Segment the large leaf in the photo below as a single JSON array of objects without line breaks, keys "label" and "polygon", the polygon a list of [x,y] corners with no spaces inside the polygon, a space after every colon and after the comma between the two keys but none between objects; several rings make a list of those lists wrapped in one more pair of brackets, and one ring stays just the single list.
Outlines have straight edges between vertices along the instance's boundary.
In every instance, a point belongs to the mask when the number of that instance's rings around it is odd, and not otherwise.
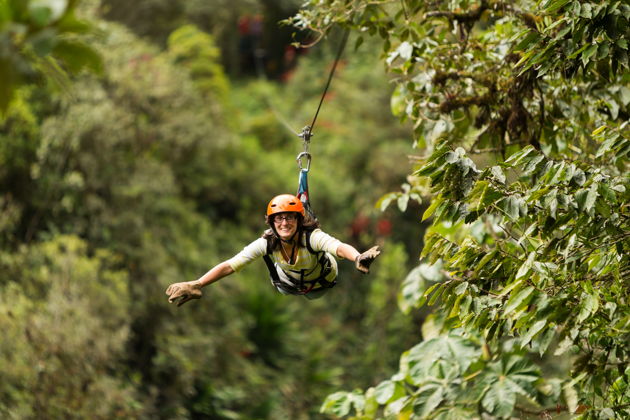
[{"label": "large leaf", "polygon": [[493,414],[501,418],[509,417],[513,411],[516,400],[516,394],[507,384],[507,380],[503,379],[502,380],[496,381],[484,395],[481,402],[484,409]]},{"label": "large leaf", "polygon": [[103,69],[103,64],[102,59],[97,51],[85,44],[77,41],[61,40],[54,46],[53,55],[64,63],[67,69],[72,73],[77,73],[84,69],[89,69],[99,74]]},{"label": "large leaf", "polygon": [[521,395],[528,398],[534,398],[535,389],[533,385],[540,377],[539,372],[532,366],[531,362],[521,355],[517,354],[506,355],[499,361],[490,364],[489,369],[485,374],[481,382],[487,386],[487,391],[485,392],[481,401],[483,407],[489,412],[502,418],[511,416],[515,404],[517,395]]},{"label": "large leaf", "polygon": [[358,412],[362,412],[365,405],[365,398],[361,392],[356,391],[354,392],[337,392],[328,396],[320,408],[320,412],[325,413],[333,414],[337,416],[347,416],[353,408]]},{"label": "large leaf", "polygon": [[481,356],[481,349],[470,340],[461,337],[452,333],[448,335],[435,338],[422,343],[410,349],[406,361],[409,367],[409,375],[413,383],[420,384],[428,378],[432,376],[435,368],[441,365],[454,369],[461,374],[467,371],[471,364]]},{"label": "large leaf", "polygon": [[401,384],[395,381],[387,380],[377,385],[374,391],[374,394],[376,402],[381,405],[384,405],[400,398],[405,395],[404,389]]},{"label": "large leaf", "polygon": [[532,297],[532,292],[536,289],[532,286],[528,286],[524,288],[512,293],[509,298],[504,310],[507,314],[516,310],[523,305],[527,304]]},{"label": "large leaf", "polygon": [[345,392],[337,392],[328,396],[322,405],[320,411],[323,413],[328,413],[333,414],[337,416],[344,416],[350,413],[351,407],[351,400],[349,397],[349,393]]}]

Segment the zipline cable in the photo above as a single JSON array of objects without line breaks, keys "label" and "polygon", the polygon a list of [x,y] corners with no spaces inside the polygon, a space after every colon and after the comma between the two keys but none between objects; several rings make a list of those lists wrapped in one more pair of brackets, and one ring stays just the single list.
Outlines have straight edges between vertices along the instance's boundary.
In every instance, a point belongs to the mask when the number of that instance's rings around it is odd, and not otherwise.
[{"label": "zipline cable", "polygon": [[[303,128],[301,133],[297,133],[292,127],[287,120],[272,102],[268,95],[265,95],[265,101],[278,121],[293,134],[308,142],[313,134],[312,132],[326,95],[331,83],[339,61],[349,38],[350,28],[347,28],[343,36],[338,50],[326,83],[313,119],[310,125]],[[255,61],[255,65],[257,72],[258,78],[263,81],[266,78],[262,58],[264,54],[260,48],[254,50]]]},{"label": "zipline cable", "polygon": [[[313,135],[312,131],[317,119],[319,113],[335,72],[338,62],[339,62],[349,36],[350,28],[347,28],[344,34],[336,56],[334,61],[312,122],[309,126],[305,126],[299,136],[303,141],[303,152],[298,154],[296,160],[300,171],[299,176],[297,197],[303,204],[306,211],[312,219],[317,219],[310,204],[309,197],[307,175],[310,169],[311,157],[309,150],[310,140]],[[304,166],[302,160],[306,158],[306,165]]]},{"label": "zipline cable", "polygon": [[[310,169],[311,157],[309,150],[310,140],[313,135],[313,130],[324,101],[342,54],[349,38],[350,28],[348,27],[344,33],[322,94],[311,124],[304,127],[300,134],[296,133],[288,122],[278,110],[269,97],[265,94],[265,101],[278,121],[289,131],[303,140],[303,152],[298,154],[296,160],[300,171],[299,176],[297,196],[302,202],[306,210],[311,217],[317,219],[311,207],[309,199],[308,184],[307,175]],[[256,69],[260,80],[265,79],[265,74],[262,60],[263,54],[262,50],[258,49],[254,51]],[[304,165],[302,159],[306,159]]]},{"label": "zipline cable", "polygon": [[[305,127],[300,135],[305,141],[309,141],[319,113],[327,92],[331,84],[332,79],[334,75],[337,65],[345,48],[345,46],[349,37],[350,29],[349,27],[345,31],[332,67],[318,106],[312,122],[309,126]],[[302,137],[305,136],[309,138]]]}]

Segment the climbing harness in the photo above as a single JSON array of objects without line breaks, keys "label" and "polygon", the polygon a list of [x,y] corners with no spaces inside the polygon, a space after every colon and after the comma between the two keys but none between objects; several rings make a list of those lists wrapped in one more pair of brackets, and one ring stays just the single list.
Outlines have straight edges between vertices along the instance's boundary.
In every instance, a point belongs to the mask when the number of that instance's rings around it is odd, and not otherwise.
[{"label": "climbing harness", "polygon": [[[312,231],[305,231],[305,244],[309,253],[316,256],[318,261],[316,265],[310,270],[291,270],[291,273],[299,275],[299,279],[297,279],[277,267],[274,263],[271,257],[272,251],[269,240],[267,243],[267,251],[263,258],[269,272],[272,284],[278,289],[287,294],[296,295],[304,295],[324,289],[336,286],[336,280],[328,281],[326,278],[332,270],[332,265],[325,251],[315,251],[312,247],[310,240]],[[321,267],[320,275],[316,278],[311,280],[306,280],[318,267]]]}]

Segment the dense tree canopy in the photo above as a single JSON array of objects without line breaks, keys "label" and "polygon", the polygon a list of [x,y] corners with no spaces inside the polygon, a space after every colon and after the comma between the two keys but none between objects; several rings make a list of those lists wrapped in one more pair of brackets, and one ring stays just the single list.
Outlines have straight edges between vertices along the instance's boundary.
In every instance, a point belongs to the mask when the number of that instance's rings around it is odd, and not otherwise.
[{"label": "dense tree canopy", "polygon": [[[427,329],[424,341],[402,355],[399,373],[365,393],[333,394],[323,410],[346,416],[353,406],[359,418],[377,418],[381,412],[421,418],[471,418],[477,416],[510,417],[558,410],[582,414],[583,418],[624,418],[630,415],[630,371],[627,362],[630,352],[630,250],[628,154],[630,150],[630,74],[628,62],[630,3],[622,1],[443,1],[425,2],[407,0],[374,2],[314,2],[293,19],[296,25],[326,32],[337,23],[384,39],[383,60],[394,77],[393,113],[414,124],[418,168],[407,191],[386,196],[384,205],[393,198],[425,196],[432,202],[421,218],[432,220],[421,255],[428,263],[407,279],[401,298],[404,308],[436,304],[432,327]],[[563,357],[570,363],[557,371],[540,367],[555,357]]]},{"label": "dense tree canopy", "polygon": [[[389,248],[370,278],[362,278],[341,266],[343,281],[326,300],[309,303],[275,294],[260,264],[211,288],[199,305],[176,309],[169,307],[163,291],[169,283],[194,279],[262,233],[264,208],[270,197],[297,188],[296,154],[300,149],[299,139],[278,122],[267,104],[271,103],[297,130],[312,118],[332,58],[325,49],[311,55],[284,86],[261,80],[230,81],[220,64],[222,54],[215,37],[184,18],[160,45],[139,39],[128,27],[102,20],[100,2],[33,2],[45,8],[60,4],[96,31],[74,34],[98,56],[101,72],[73,71],[52,51],[43,56],[31,56],[28,44],[1,52],[38,70],[41,59],[55,64],[58,72],[30,72],[1,94],[8,107],[0,120],[0,326],[3,332],[0,349],[0,418],[269,418],[309,419],[316,416],[322,400],[335,389],[379,380],[395,367],[399,353],[413,343],[414,323],[396,309],[396,291],[410,264],[403,234],[383,232],[378,240]],[[341,67],[319,120],[311,181],[313,205],[328,231],[361,247],[377,240],[373,227],[379,218],[420,232],[419,226],[403,215],[378,216],[370,211],[372,204],[386,189],[378,190],[364,174],[369,169],[390,189],[404,182],[407,169],[398,162],[405,157],[408,129],[399,126],[388,112],[389,92],[383,69],[373,65],[374,54],[367,52]],[[1,30],[16,28],[17,14],[3,15]],[[67,35],[53,30],[45,32],[52,42],[61,42]],[[382,163],[383,153],[397,158]],[[381,147],[386,138],[396,147]],[[11,7],[23,2],[0,2]]]},{"label": "dense tree canopy", "polygon": [[[229,1],[0,0],[0,331],[0,418],[108,418],[306,419],[328,417],[422,419],[566,418],[625,419],[630,415],[629,188],[628,172],[630,95],[628,1],[312,0],[290,20],[297,28],[276,30],[276,22],[298,7],[296,1]],[[296,189],[295,155],[302,148],[293,132],[311,121],[337,48],[336,27],[351,29],[350,42],[317,121],[310,185],[314,208],[327,231],[361,248],[377,242],[386,249],[369,276],[363,278],[341,263],[340,284],[324,299],[312,302],[275,294],[259,264],[211,287],[201,300],[179,309],[168,306],[163,292],[169,283],[194,279],[262,233],[264,205],[271,196]],[[259,73],[239,57],[239,18],[263,14],[268,71],[282,61],[284,84],[242,77]],[[322,40],[302,55],[294,72],[284,56],[290,31]]]}]

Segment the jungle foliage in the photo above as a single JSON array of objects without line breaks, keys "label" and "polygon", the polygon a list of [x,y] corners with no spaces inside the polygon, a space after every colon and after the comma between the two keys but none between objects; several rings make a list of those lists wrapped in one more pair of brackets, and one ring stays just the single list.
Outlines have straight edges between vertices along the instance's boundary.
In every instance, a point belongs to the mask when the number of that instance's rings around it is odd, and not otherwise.
[{"label": "jungle foliage", "polygon": [[9,102],[14,96],[16,88],[45,75],[51,80],[56,81],[58,85],[65,86],[69,83],[67,72],[75,74],[88,67],[94,71],[101,71],[102,63],[97,52],[80,38],[94,29],[89,24],[76,16],[77,0],[54,1],[50,0],[1,0],[0,5],[0,81],[0,113],[6,111]]},{"label": "jungle foliage", "polygon": [[[369,210],[380,194],[405,182],[408,127],[401,127],[388,112],[390,92],[383,69],[373,65],[375,55],[366,50],[343,63],[319,119],[311,150],[314,155],[310,184],[313,206],[327,231],[361,248],[378,241],[388,250],[368,278],[354,273],[351,265],[340,264],[342,281],[326,299],[313,302],[279,295],[271,288],[261,263],[206,290],[200,303],[177,309],[168,305],[164,291],[169,283],[197,278],[213,265],[229,257],[262,233],[264,208],[271,196],[298,188],[294,157],[301,149],[300,140],[279,123],[269,106],[270,102],[297,130],[312,119],[332,56],[325,48],[307,57],[284,86],[261,80],[230,81],[222,67],[216,38],[184,18],[159,45],[139,39],[128,27],[103,20],[100,1],[32,0],[28,2],[0,1],[3,60],[22,63],[26,71],[0,94],[6,105],[0,126],[0,417],[8,419],[41,418],[119,418],[306,419],[319,417],[318,410],[327,393],[381,379],[396,366],[398,354],[414,342],[416,321],[397,310],[397,291],[411,263],[405,231],[422,232],[413,218],[393,213],[386,215],[401,232],[375,234],[374,224],[381,216]],[[88,49],[98,66],[71,67],[53,48],[34,55],[31,38],[40,32],[53,47],[70,39]],[[67,33],[57,26],[70,16],[86,31]],[[34,17],[26,12],[56,17],[42,27],[23,23]],[[360,212],[368,225],[350,229]],[[39,71],[43,61],[55,67],[56,72]],[[373,178],[386,185],[379,190]]]},{"label": "jungle foliage", "polygon": [[358,32],[356,46],[369,34],[383,39],[382,60],[392,74],[396,88],[391,101],[393,113],[413,124],[417,167],[407,188],[384,197],[380,204],[423,197],[432,203],[419,217],[431,220],[421,257],[424,263],[408,277],[401,291],[401,307],[408,310],[428,305],[436,309],[425,329],[424,340],[401,355],[399,372],[367,391],[339,392],[330,395],[321,410],[348,418],[425,418],[429,419],[551,417],[563,411],[582,419],[622,419],[630,416],[630,230],[628,156],[630,149],[630,75],[628,59],[630,4],[626,1],[547,0],[541,1],[450,0],[429,2],[406,0],[371,2],[313,1],[291,20],[294,24],[326,33],[337,24]]},{"label": "jungle foliage", "polygon": [[[386,250],[367,279],[341,263],[342,282],[324,299],[312,302],[280,296],[269,286],[261,264],[205,290],[203,299],[179,309],[168,306],[163,291],[169,283],[194,279],[262,233],[264,205],[272,195],[296,189],[295,155],[301,148],[296,136],[277,120],[282,115],[295,132],[312,119],[334,52],[319,44],[303,57],[284,85],[227,77],[238,47],[237,20],[243,13],[264,13],[267,25],[297,5],[292,0],[216,2],[231,7],[212,7],[201,1],[0,0],[0,361],[0,415],[4,418],[127,418],[300,419],[332,417],[421,419],[539,418],[626,419],[630,414],[630,354],[628,159],[630,150],[628,45],[630,6],[627,1],[382,0],[366,2],[313,0],[291,20],[298,30],[311,30],[336,47],[336,26],[352,29],[351,41],[317,123],[310,183],[313,204],[327,231],[361,248],[378,241]],[[380,48],[389,83],[373,50]],[[416,155],[408,166],[411,131]]]}]

